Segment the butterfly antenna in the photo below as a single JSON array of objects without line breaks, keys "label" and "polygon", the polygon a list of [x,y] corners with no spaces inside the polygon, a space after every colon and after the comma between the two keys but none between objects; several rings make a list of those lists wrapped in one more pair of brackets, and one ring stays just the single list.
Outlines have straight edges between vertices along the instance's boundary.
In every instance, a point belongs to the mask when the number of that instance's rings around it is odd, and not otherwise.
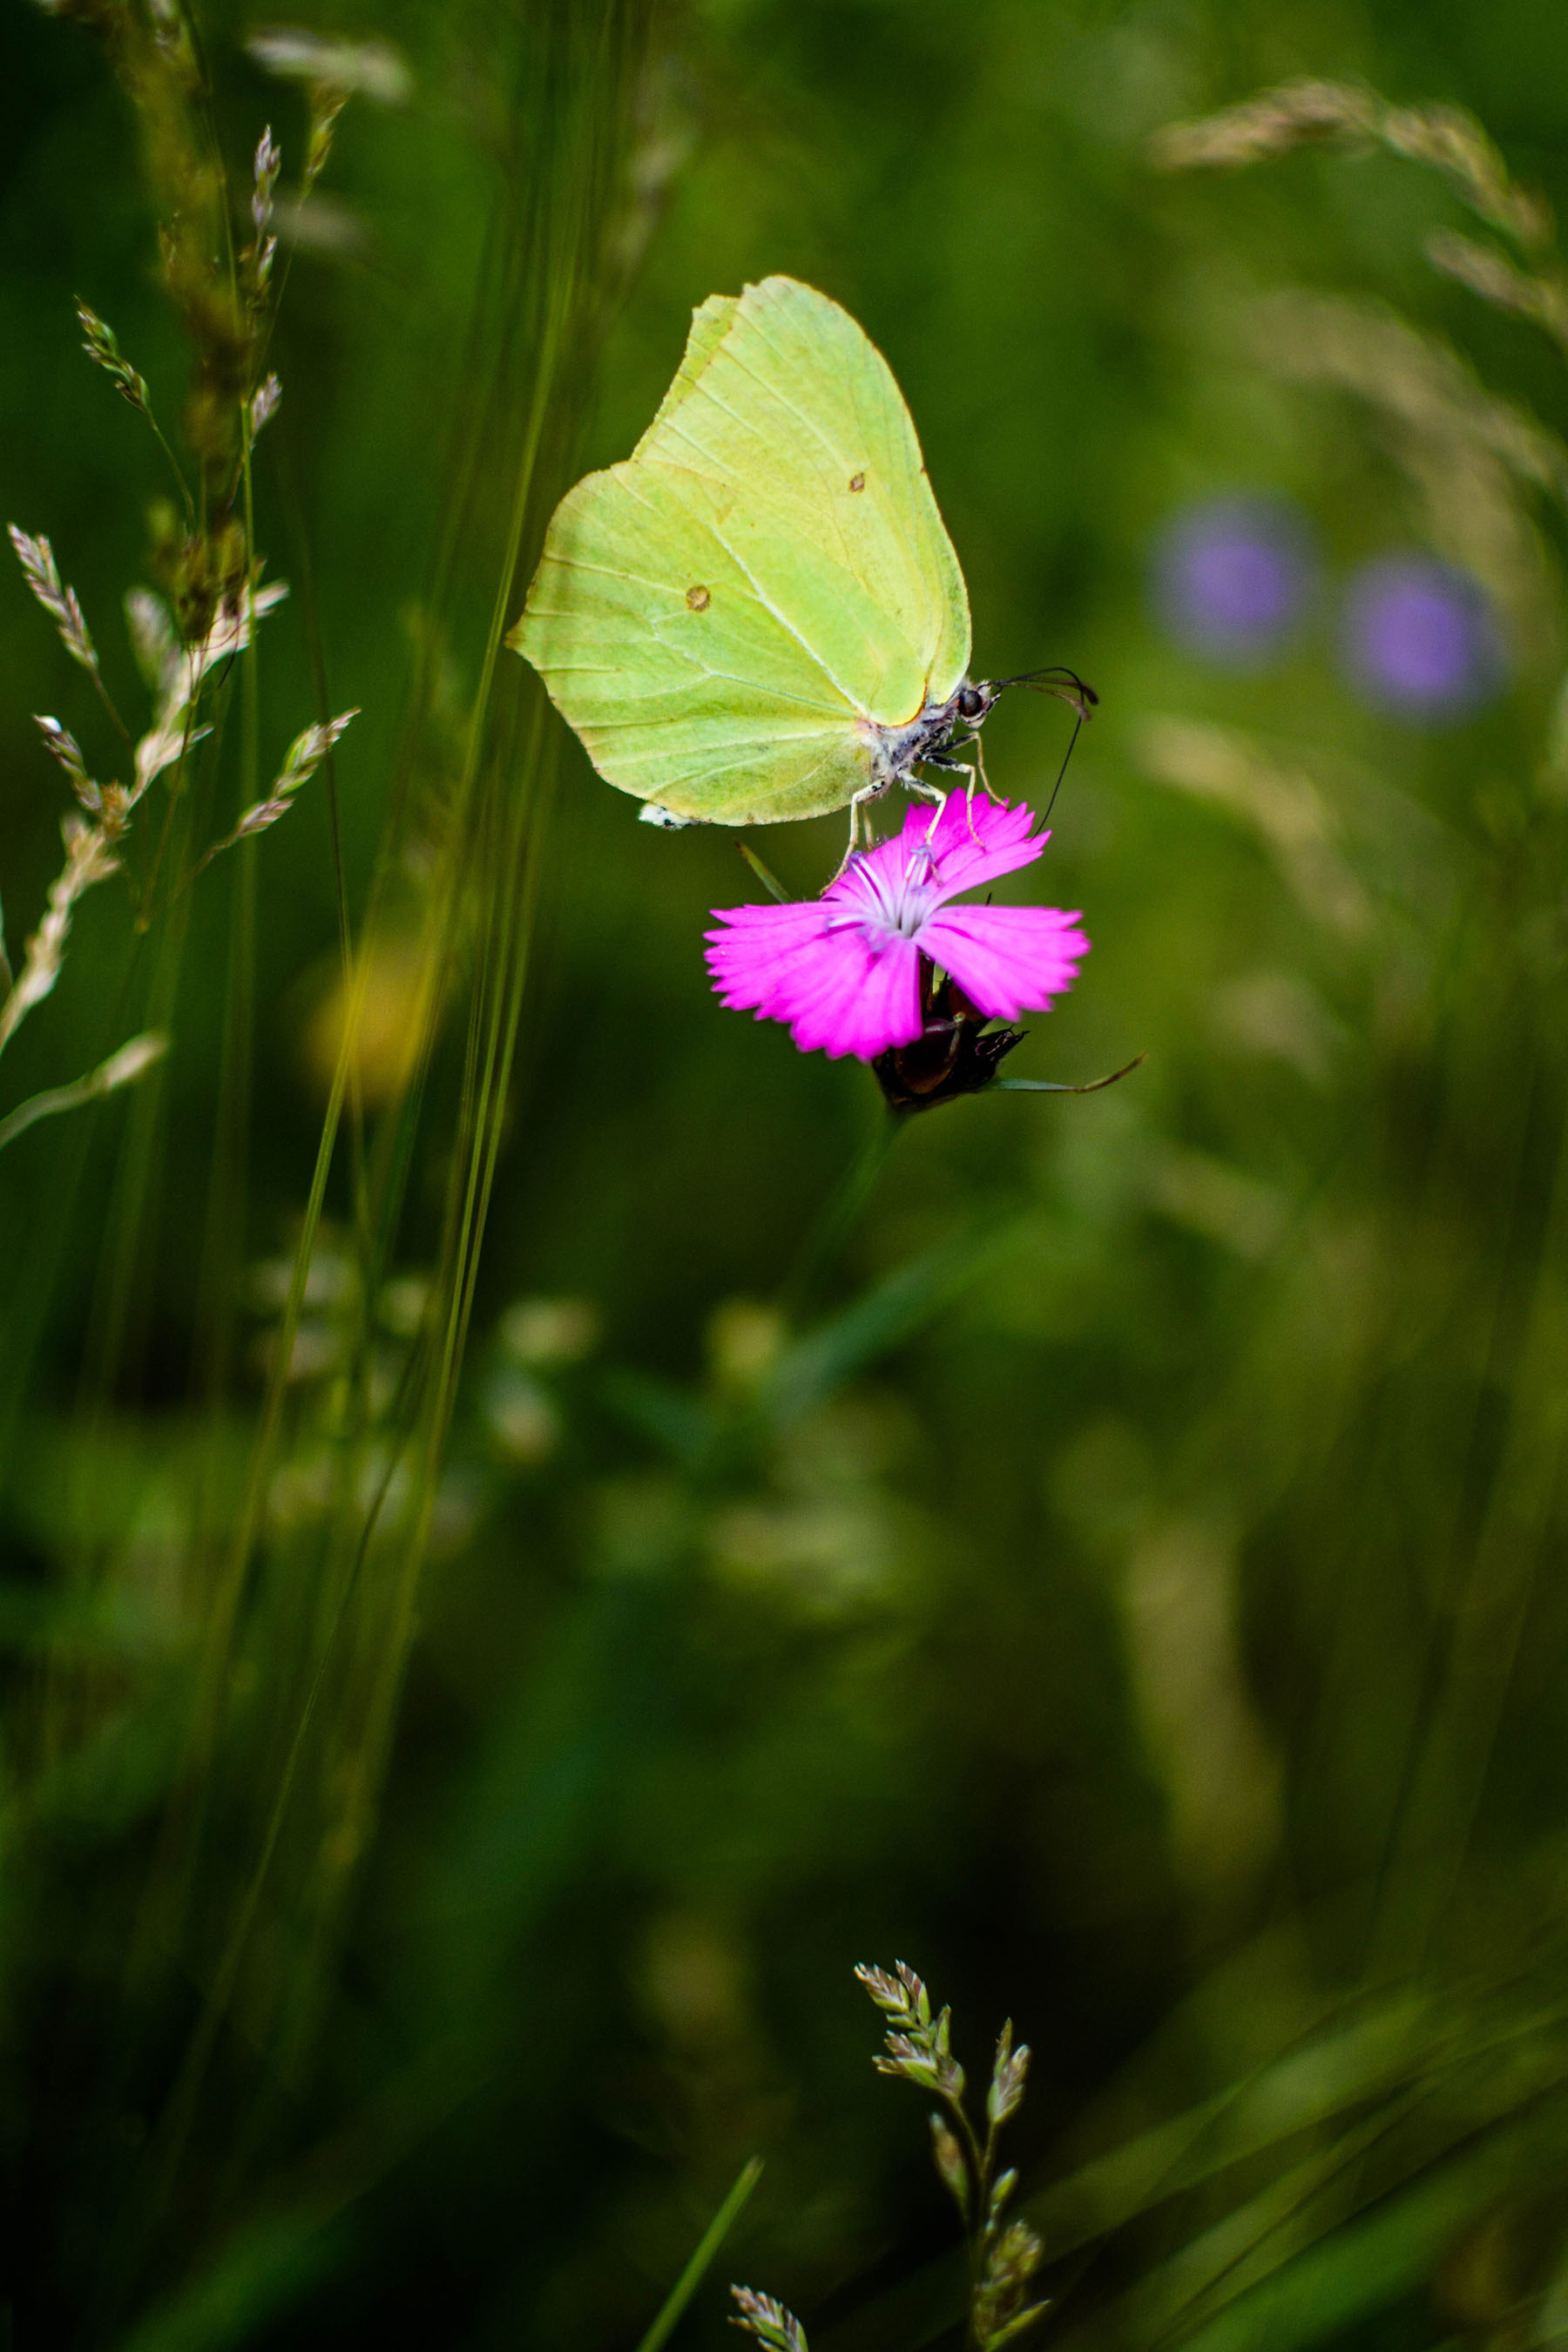
[{"label": "butterfly antenna", "polygon": [[1073,730],[1048,802],[1041,820],[1042,824],[1047,824],[1087,714],[1085,710],[1080,709],[1076,716]]},{"label": "butterfly antenna", "polygon": [[997,690],[1021,684],[1064,700],[1075,712],[1075,725],[1041,823],[1047,822],[1082,727],[1100,701],[1096,693],[1077,673],[1063,666],[1052,666],[997,681]]},{"label": "butterfly antenna", "polygon": [[1021,684],[1067,701],[1082,719],[1097,706],[1099,698],[1093,689],[1072,670],[1062,665],[1017,675],[999,682],[1000,688]]}]

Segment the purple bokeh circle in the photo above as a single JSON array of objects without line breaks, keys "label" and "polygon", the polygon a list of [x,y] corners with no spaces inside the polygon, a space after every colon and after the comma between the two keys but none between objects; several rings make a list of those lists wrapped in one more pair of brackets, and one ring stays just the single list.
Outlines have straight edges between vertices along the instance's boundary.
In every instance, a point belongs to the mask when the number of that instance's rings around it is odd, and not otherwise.
[{"label": "purple bokeh circle", "polygon": [[1437,721],[1464,714],[1500,688],[1507,669],[1500,631],[1484,591],[1471,574],[1422,555],[1394,555],[1367,562],[1352,577],[1345,596],[1341,635],[1347,666],[1366,698],[1385,711],[1418,721]]},{"label": "purple bokeh circle", "polygon": [[1268,659],[1293,632],[1308,604],[1316,571],[1312,539],[1304,519],[1283,499],[1261,496],[1227,496],[1198,501],[1180,510],[1164,528],[1155,547],[1151,589],[1156,613],[1166,632],[1188,649],[1226,667],[1251,667]]}]

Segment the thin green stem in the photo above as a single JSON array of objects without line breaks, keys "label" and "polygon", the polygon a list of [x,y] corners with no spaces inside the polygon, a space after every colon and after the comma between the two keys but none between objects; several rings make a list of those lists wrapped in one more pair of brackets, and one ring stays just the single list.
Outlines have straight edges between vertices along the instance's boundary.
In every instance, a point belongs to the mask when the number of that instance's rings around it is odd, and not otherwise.
[{"label": "thin green stem", "polygon": [[806,1235],[794,1266],[781,1289],[780,1305],[788,1315],[797,1315],[808,1307],[817,1285],[852,1232],[872,1193],[905,1122],[890,1112],[884,1112]]},{"label": "thin green stem", "polygon": [[994,1079],[985,1092],[1056,1092],[1077,1095],[1084,1095],[1101,1090],[1116,1083],[1142,1066],[1148,1055],[1141,1053],[1126,1065],[1099,1079],[1076,1085],[1060,1082],[1034,1081],[1005,1077]]},{"label": "thin green stem", "polygon": [[[4,1149],[39,1120],[75,1108],[101,1097],[128,1080],[117,1073],[117,1066],[123,1068],[127,1048],[123,1048],[79,1080],[35,1094],[0,1120],[0,1149]],[[162,1043],[150,1037],[140,1042],[150,1048],[142,1067],[148,1066],[163,1050]]]},{"label": "thin green stem", "polygon": [[175,454],[150,407],[142,411],[159,446],[167,459],[180,491],[188,520],[194,521],[195,508],[190,490]]},{"label": "thin green stem", "polygon": [[248,805],[258,796],[259,786],[259,632],[254,609],[256,547],[251,436],[247,401],[239,403],[241,425],[241,457],[247,565],[247,599],[249,609],[249,625],[244,656],[246,688],[242,738],[243,790],[241,806]]},{"label": "thin green stem", "polygon": [[749,2200],[762,2175],[764,2164],[760,2157],[753,2157],[746,2163],[647,2330],[637,2344],[637,2352],[659,2352],[677,2325],[722,2244]]},{"label": "thin green stem", "polygon": [[938,2091],[956,2128],[971,2183],[970,2204],[964,2218],[967,2236],[970,2280],[969,2340],[984,2350],[975,2320],[979,2292],[984,2271],[990,2234],[991,2184],[995,2155],[996,2127],[991,2125],[984,2148],[962,2098],[950,2091]]},{"label": "thin green stem", "polygon": [[[139,931],[148,930],[160,912],[166,914],[201,868],[200,864],[186,875],[184,883],[169,890],[160,909],[155,903],[156,889],[161,880],[176,807],[184,793],[191,751],[196,738],[197,708],[207,683],[203,679],[185,709],[182,749],[168,772],[163,821],[159,832],[152,868],[136,898],[136,927]],[[216,772],[221,750],[222,714],[226,710],[226,690],[231,665],[214,674],[218,717],[215,719],[213,768]],[[253,607],[248,617],[253,635],[257,624]]]},{"label": "thin green stem", "polygon": [[132,747],[134,740],[130,730],[121,718],[103,681],[95,663],[90,673],[98,696],[112,724],[127,747]]},{"label": "thin green stem", "polygon": [[737,845],[741,856],[773,898],[780,903],[789,903],[789,894],[760,856],[742,839]]}]

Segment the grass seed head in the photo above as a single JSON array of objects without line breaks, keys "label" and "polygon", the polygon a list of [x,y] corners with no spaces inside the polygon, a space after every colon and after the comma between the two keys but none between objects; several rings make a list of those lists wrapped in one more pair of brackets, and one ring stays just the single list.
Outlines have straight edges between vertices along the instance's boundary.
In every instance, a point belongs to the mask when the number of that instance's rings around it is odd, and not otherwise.
[{"label": "grass seed head", "polygon": [[771,2352],[807,2352],[806,2334],[795,2315],[773,2297],[739,2284],[731,2287],[731,2293],[739,2309],[731,2315],[731,2324],[752,2334]]},{"label": "grass seed head", "polygon": [[121,354],[112,329],[79,297],[76,303],[77,315],[83,332],[83,350],[110,378],[127,403],[145,417],[151,418],[151,402],[147,383]]},{"label": "grass seed head", "polygon": [[1043,2247],[1032,2230],[1021,2221],[1013,2221],[994,2242],[987,2255],[973,2305],[973,2328],[974,2338],[982,2351],[1011,2339],[1045,2314],[1048,2306],[1044,2303],[1026,2307],[1025,2297],[1043,2258]]},{"label": "grass seed head", "polygon": [[13,524],[8,527],[10,539],[35,599],[53,621],[68,656],[96,678],[99,673],[98,657],[80,606],[73,590],[61,581],[48,539],[40,535],[35,539]]},{"label": "grass seed head", "polygon": [[271,220],[274,192],[281,163],[281,152],[268,125],[263,132],[255,152],[253,189],[251,210],[254,227],[258,243],[265,236]]},{"label": "grass seed head", "polygon": [[50,716],[35,714],[35,719],[46,748],[66,774],[79,803],[90,815],[101,814],[102,802],[99,788],[87,772],[84,756],[73,735],[57,719]]},{"label": "grass seed head", "polygon": [[0,1048],[4,1047],[26,1014],[52,992],[59,974],[76,904],[86,891],[115,872],[119,866],[103,828],[69,814],[61,825],[66,849],[66,863],[49,888],[44,919],[27,942],[21,969],[0,1010]]},{"label": "grass seed head", "polygon": [[1304,145],[1332,142],[1364,151],[1374,146],[1439,172],[1460,200],[1530,256],[1549,255],[1556,235],[1551,208],[1540,194],[1515,184],[1499,150],[1474,116],[1455,106],[1394,107],[1368,87],[1307,79],[1281,84],[1203,119],[1169,125],[1155,134],[1150,148],[1155,167],[1170,171],[1239,168],[1280,156]]},{"label": "grass seed head", "polygon": [[987,2095],[987,2117],[996,2126],[1006,2121],[1022,2104],[1030,2056],[1029,2045],[1021,2044],[1014,2051],[1012,2044],[1012,2027],[1010,2020],[1005,2025],[997,2043],[992,2081]]},{"label": "grass seed head", "polygon": [[125,593],[124,609],[133,656],[145,685],[160,700],[166,694],[181,655],[168,607],[153,592],[141,588],[132,588]]},{"label": "grass seed head", "polygon": [[276,411],[281,399],[281,383],[276,373],[269,373],[252,396],[249,413],[250,436],[253,442]]},{"label": "grass seed head", "polygon": [[960,2143],[941,2115],[933,2110],[929,2118],[931,2136],[933,2163],[940,2178],[957,2205],[965,2227],[969,2225],[971,2192],[968,2170]]},{"label": "grass seed head", "polygon": [[247,53],[258,65],[275,77],[340,93],[340,101],[357,95],[384,106],[405,104],[412,89],[412,77],[405,60],[392,43],[376,40],[350,41],[320,35],[301,26],[279,26],[258,31],[247,43]]},{"label": "grass seed head", "polygon": [[278,241],[272,231],[275,190],[282,154],[268,126],[264,131],[255,152],[250,209],[254,237],[241,257],[241,273],[251,309],[258,313],[266,302]]},{"label": "grass seed head", "polygon": [[133,1083],[167,1053],[169,1041],[166,1035],[156,1033],[146,1033],[131,1039],[103,1063],[94,1074],[96,1087],[105,1093]]}]

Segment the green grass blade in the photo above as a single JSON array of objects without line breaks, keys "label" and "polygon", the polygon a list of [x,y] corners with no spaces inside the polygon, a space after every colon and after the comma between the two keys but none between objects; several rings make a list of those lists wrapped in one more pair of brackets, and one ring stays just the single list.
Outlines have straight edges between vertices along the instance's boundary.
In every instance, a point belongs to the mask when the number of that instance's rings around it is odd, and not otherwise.
[{"label": "green grass blade", "polygon": [[688,2305],[754,2189],[764,2168],[761,2157],[753,2157],[746,2163],[638,2346],[636,2352],[660,2352]]},{"label": "green grass blade", "polygon": [[882,1280],[842,1313],[805,1335],[780,1360],[763,1394],[763,1410],[777,1423],[791,1422],[818,1404],[866,1364],[911,1334],[1016,1243],[1020,1230],[1016,1219],[984,1220],[978,1227],[923,1255]]},{"label": "green grass blade", "polygon": [[1248,2347],[1268,2344],[1273,2352],[1290,2352],[1337,2336],[1422,2285],[1459,2229],[1518,2174],[1519,2149],[1505,2143],[1483,2147],[1464,2163],[1448,2167],[1370,2214],[1332,2231],[1185,2339],[1191,2352],[1246,2352]]},{"label": "green grass blade", "polygon": [[156,2306],[121,2340],[120,2352],[218,2352],[245,2344],[269,2323],[274,2323],[318,2283],[327,2266],[330,2250],[314,2217],[281,2213],[254,2221],[206,2267],[196,2270],[169,2300]]}]

